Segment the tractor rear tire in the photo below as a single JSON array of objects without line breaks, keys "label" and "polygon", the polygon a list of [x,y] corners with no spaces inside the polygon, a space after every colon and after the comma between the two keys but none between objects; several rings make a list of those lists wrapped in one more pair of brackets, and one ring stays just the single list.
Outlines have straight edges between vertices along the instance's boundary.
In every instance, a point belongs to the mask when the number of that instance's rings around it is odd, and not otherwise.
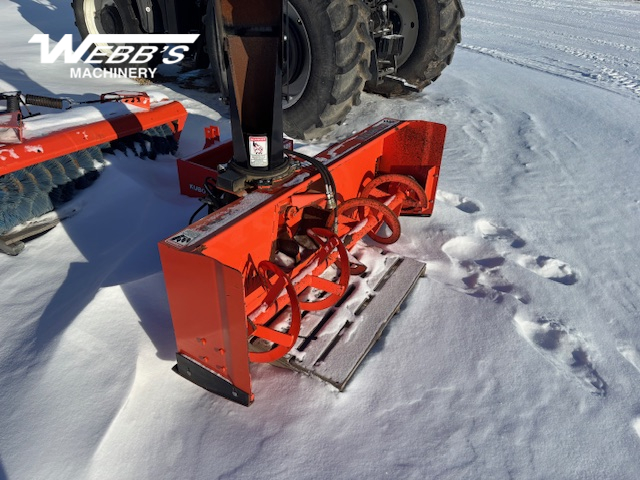
[{"label": "tractor rear tire", "polygon": [[223,99],[228,99],[229,95],[229,90],[226,65],[224,62],[224,49],[220,34],[223,30],[222,20],[221,16],[214,11],[216,1],[208,0],[206,14],[203,20],[204,24],[205,42],[207,53],[209,57],[210,69],[214,80]]},{"label": "tractor rear tire", "polygon": [[[286,29],[285,54],[283,72],[283,85],[284,131],[291,137],[309,140],[320,138],[330,132],[338,123],[342,122],[353,106],[358,104],[366,82],[371,78],[370,63],[375,44],[369,33],[369,10],[361,0],[289,0],[289,8],[285,13]],[[228,94],[226,71],[221,43],[216,34],[221,28],[213,11],[213,2],[209,2],[205,23],[207,46],[214,77],[224,97]]]},{"label": "tractor rear tire", "polygon": [[445,67],[451,63],[456,45],[461,41],[461,20],[464,15],[464,10],[459,0],[391,0],[389,6],[391,18],[394,25],[394,33],[402,33],[405,37],[405,45],[399,59],[399,67],[396,76],[404,80],[404,82],[387,79],[377,85],[367,84],[367,91],[390,97],[420,91],[438,78]]},{"label": "tractor rear tire", "polygon": [[[136,1],[124,0],[72,0],[72,7],[74,11],[76,25],[83,39],[90,34],[145,34],[142,30],[133,5]],[[151,68],[157,66],[162,60],[162,53],[157,53],[150,62],[131,64],[127,63],[113,64],[102,62],[101,67],[106,68],[128,67]],[[106,46],[96,45],[99,50],[108,56],[114,52]]]},{"label": "tractor rear tire", "polygon": [[299,16],[296,22],[303,25],[309,39],[310,51],[310,70],[304,91],[294,103],[285,106],[284,115],[284,131],[295,138],[317,139],[330,132],[335,125],[342,122],[352,107],[360,103],[360,96],[366,83],[371,77],[370,64],[375,44],[369,33],[369,12],[361,0],[320,0],[311,2],[307,0],[289,0]]}]

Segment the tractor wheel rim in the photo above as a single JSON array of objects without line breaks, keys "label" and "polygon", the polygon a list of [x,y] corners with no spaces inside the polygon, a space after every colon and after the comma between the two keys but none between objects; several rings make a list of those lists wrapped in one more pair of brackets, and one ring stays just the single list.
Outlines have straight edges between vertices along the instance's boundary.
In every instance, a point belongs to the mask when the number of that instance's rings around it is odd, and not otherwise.
[{"label": "tractor wheel rim", "polygon": [[417,8],[416,7],[416,0],[392,0],[389,4],[389,13],[390,19],[393,25],[393,33],[405,36],[402,50],[398,58],[398,66],[402,66],[407,60],[415,48],[417,41],[420,27]]},{"label": "tractor wheel rim", "polygon": [[284,63],[283,68],[283,108],[288,108],[295,104],[302,96],[305,90],[311,75],[312,55],[310,42],[308,34],[303,22],[297,10],[289,3],[285,13]]},{"label": "tractor wheel rim", "polygon": [[[85,0],[83,7],[83,11],[86,28],[89,34],[120,34],[124,33],[124,28],[122,19],[118,8],[115,4],[114,0]],[[113,51],[108,44],[104,44],[96,43],[96,45],[101,51],[107,55],[111,55]]]}]

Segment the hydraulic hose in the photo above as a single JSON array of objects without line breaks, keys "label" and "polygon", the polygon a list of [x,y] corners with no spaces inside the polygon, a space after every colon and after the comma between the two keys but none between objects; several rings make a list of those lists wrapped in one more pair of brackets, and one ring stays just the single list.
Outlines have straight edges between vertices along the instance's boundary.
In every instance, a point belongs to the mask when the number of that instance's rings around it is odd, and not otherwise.
[{"label": "hydraulic hose", "polygon": [[334,221],[331,227],[333,232],[337,233],[338,218],[337,215],[336,187],[334,178],[326,165],[314,157],[291,150],[285,149],[284,153],[291,156],[297,157],[309,163],[318,170],[325,184],[325,188],[327,200],[327,208],[335,213],[333,214]]},{"label": "hydraulic hose", "polygon": [[301,159],[308,162],[318,170],[327,188],[327,194],[328,208],[333,209],[336,207],[336,199],[335,201],[336,189],[335,182],[331,173],[326,165],[314,157],[309,156],[305,154],[285,149],[284,153]]}]

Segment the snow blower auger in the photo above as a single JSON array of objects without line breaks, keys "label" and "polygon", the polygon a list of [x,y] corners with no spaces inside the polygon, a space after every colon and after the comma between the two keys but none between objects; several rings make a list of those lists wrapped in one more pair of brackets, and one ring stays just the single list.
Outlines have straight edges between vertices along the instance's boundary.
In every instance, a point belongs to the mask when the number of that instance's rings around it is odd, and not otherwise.
[{"label": "snow blower auger", "polygon": [[[181,103],[164,99],[154,101],[144,92],[114,92],[101,95],[99,99],[79,103],[95,105],[70,109],[75,105],[70,100],[10,92],[0,94],[0,100],[5,102],[4,109],[0,105],[0,251],[10,255],[18,255],[24,247],[22,241],[53,228],[59,222],[59,215],[49,213],[72,198],[75,191],[89,186],[99,175],[104,163],[103,154],[115,150],[132,150],[137,156],[153,158],[158,154],[176,153],[178,139],[187,114]],[[62,113],[40,115],[29,112],[28,105],[66,110]]]},{"label": "snow blower auger", "polygon": [[208,145],[202,152],[178,161],[179,171],[188,172],[191,190],[206,192],[204,201],[211,213],[159,243],[159,247],[178,351],[175,372],[201,387],[245,406],[254,401],[249,363],[273,363],[316,376],[342,390],[421,275],[426,265],[362,241],[365,237],[383,246],[400,238],[400,215],[429,216],[433,209],[446,127],[432,122],[385,119],[313,157],[283,148],[281,96],[282,1],[278,0],[218,0],[215,7],[223,19],[231,101],[232,140],[214,146],[215,128],[207,130]]}]

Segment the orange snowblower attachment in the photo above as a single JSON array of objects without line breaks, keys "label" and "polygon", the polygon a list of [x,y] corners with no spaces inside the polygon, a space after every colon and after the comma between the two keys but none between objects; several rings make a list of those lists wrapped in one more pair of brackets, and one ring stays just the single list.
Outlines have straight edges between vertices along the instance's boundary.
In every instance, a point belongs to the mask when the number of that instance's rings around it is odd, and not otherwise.
[{"label": "orange snowblower attachment", "polygon": [[[297,170],[293,176],[252,191],[160,242],[159,246],[178,350],[176,372],[203,388],[246,406],[253,402],[250,362],[271,362],[318,377],[342,390],[425,269],[422,263],[383,250],[400,237],[399,215],[430,215],[433,210],[446,127],[432,122],[385,119],[312,158],[293,152],[286,152]],[[182,161],[210,172],[209,183],[224,173],[232,149],[224,144],[207,148],[209,155],[201,154]],[[334,179],[338,205],[332,205],[326,193],[326,182],[312,161],[324,164]]]},{"label": "orange snowblower attachment", "polygon": [[[208,145],[203,152],[178,162],[183,190],[204,192],[203,205],[209,205],[209,215],[159,243],[159,247],[178,350],[175,372],[204,388],[246,406],[253,401],[250,362],[269,362],[314,375],[342,390],[425,269],[424,264],[382,249],[400,238],[399,214],[429,216],[433,209],[446,128],[436,123],[385,119],[312,158],[284,147],[282,110],[283,46],[283,2],[279,0],[212,0],[215,15],[220,14],[230,97],[231,141],[218,145]],[[213,128],[206,132],[208,144],[217,136]],[[365,236],[380,247],[365,246]]]},{"label": "orange snowblower attachment", "polygon": [[[69,100],[13,93],[0,95],[0,100],[7,102],[4,111],[0,111],[0,251],[16,256],[23,247],[23,240],[55,226],[56,221],[35,221],[72,197],[76,189],[84,189],[97,178],[104,162],[102,152],[116,149],[133,151],[137,156],[153,158],[158,154],[176,152],[178,139],[188,113],[180,103],[163,99],[155,101],[143,92],[115,92],[102,95],[100,99],[83,103],[94,104],[71,109]],[[28,105],[61,109],[66,109],[64,113],[24,116],[20,108]]]}]

